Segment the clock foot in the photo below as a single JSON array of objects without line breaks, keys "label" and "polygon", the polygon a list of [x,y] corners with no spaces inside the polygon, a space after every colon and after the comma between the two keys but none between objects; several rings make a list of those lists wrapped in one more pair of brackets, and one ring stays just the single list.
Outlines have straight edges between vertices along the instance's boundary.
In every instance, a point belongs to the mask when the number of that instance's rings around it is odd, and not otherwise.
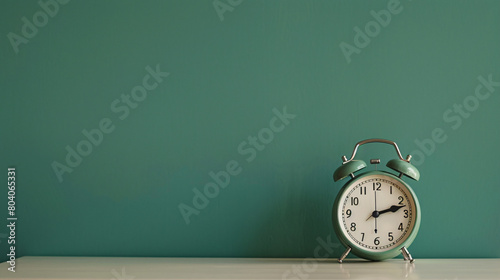
[{"label": "clock foot", "polygon": [[414,259],[413,258],[409,252],[406,247],[402,247],[401,250],[405,261],[410,261],[410,263],[413,263]]},{"label": "clock foot", "polygon": [[343,254],[341,256],[338,261],[340,263],[344,262],[343,261],[347,256],[351,250],[351,248],[349,247],[347,247]]}]

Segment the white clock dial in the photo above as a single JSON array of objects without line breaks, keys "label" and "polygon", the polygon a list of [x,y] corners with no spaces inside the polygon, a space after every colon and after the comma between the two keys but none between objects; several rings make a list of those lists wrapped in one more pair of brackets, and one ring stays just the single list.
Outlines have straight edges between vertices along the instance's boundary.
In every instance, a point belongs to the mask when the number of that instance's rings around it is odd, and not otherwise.
[{"label": "white clock dial", "polygon": [[341,221],[341,229],[346,237],[350,239],[351,243],[366,251],[380,252],[390,250],[402,243],[408,238],[415,224],[415,202],[410,192],[405,185],[394,178],[384,175],[379,174],[375,175],[363,176],[352,182],[348,188],[340,199],[340,208],[338,212],[338,220]]}]

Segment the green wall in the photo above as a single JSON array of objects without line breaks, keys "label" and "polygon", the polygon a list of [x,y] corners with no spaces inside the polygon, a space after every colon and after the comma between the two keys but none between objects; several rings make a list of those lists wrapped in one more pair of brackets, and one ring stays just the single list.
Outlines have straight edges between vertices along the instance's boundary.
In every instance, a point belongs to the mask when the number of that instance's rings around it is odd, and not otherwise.
[{"label": "green wall", "polygon": [[[7,167],[16,167],[16,255],[283,257],[312,257],[315,247],[331,238],[330,257],[337,257],[342,251],[331,224],[331,205],[343,182],[333,183],[332,176],[343,154],[350,154],[355,143],[366,138],[387,138],[397,142],[405,155],[411,153],[423,179],[411,183],[422,206],[422,227],[410,251],[415,258],[460,257],[500,257],[499,183],[500,131],[500,1],[485,1],[291,1],[203,1],[60,1],[46,7],[46,13],[37,1],[6,1],[0,3],[0,62],[0,156],[2,179],[0,219],[4,225],[7,217]],[[360,159],[381,158],[384,163],[396,155],[388,145],[372,144],[360,148]],[[0,252],[7,252],[7,227],[0,227]],[[225,188],[216,188],[210,172],[219,173],[221,183]],[[195,193],[207,186],[210,197],[203,200]],[[90,133],[94,143],[88,141],[83,131]],[[192,212],[184,218],[179,208]],[[87,154],[79,159],[73,152]]]}]

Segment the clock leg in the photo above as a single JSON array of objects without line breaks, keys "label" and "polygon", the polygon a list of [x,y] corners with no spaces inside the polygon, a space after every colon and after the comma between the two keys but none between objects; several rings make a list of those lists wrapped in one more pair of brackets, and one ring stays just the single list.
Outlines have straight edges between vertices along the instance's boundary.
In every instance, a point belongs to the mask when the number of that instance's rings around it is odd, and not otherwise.
[{"label": "clock leg", "polygon": [[343,261],[347,256],[351,250],[351,248],[349,247],[347,247],[343,254],[341,256],[338,261],[340,263],[344,262]]},{"label": "clock leg", "polygon": [[406,247],[402,247],[401,250],[405,261],[409,260],[411,264],[412,262],[413,264],[414,259],[413,258],[409,252]]}]

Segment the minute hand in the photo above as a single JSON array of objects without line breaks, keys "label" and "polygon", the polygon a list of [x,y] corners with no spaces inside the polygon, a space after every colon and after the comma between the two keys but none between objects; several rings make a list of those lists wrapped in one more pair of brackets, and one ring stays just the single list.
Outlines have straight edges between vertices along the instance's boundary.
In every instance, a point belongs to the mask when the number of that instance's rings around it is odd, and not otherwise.
[{"label": "minute hand", "polygon": [[379,215],[389,212],[396,212],[401,208],[407,206],[405,205],[394,205],[389,208],[381,211],[379,211]]}]

